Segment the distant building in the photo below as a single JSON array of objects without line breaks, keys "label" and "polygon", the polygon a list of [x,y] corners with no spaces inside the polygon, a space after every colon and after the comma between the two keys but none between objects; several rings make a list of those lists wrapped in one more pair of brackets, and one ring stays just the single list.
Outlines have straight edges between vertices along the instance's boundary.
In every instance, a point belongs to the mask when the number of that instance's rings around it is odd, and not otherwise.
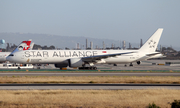
[{"label": "distant building", "polygon": [[86,38],[86,49],[88,49],[88,40]]},{"label": "distant building", "polygon": [[126,49],[126,44],[124,40],[123,43],[123,47],[121,48]]},{"label": "distant building", "polygon": [[93,49],[93,42],[90,42],[90,48]]},{"label": "distant building", "polygon": [[76,49],[80,49],[80,47],[79,43],[77,43],[76,48]]},{"label": "distant building", "polygon": [[129,49],[133,48],[132,47],[130,42],[129,45]]},{"label": "distant building", "polygon": [[105,48],[105,44],[103,40],[103,51]]},{"label": "distant building", "polygon": [[143,45],[143,42],[141,38],[140,45],[140,49]]},{"label": "distant building", "polygon": [[114,44],[112,42],[111,47],[112,50],[114,48]]}]

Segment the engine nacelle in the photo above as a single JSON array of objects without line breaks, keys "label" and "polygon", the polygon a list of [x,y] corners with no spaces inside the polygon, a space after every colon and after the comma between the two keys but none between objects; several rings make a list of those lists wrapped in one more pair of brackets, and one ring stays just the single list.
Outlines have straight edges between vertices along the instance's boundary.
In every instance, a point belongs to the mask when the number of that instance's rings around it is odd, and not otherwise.
[{"label": "engine nacelle", "polygon": [[81,58],[71,58],[73,59],[69,59],[69,67],[81,67],[83,64],[83,62]]},{"label": "engine nacelle", "polygon": [[137,64],[140,65],[141,61],[137,61]]},{"label": "engine nacelle", "polygon": [[68,61],[64,62],[63,62],[56,64],[53,65],[57,68],[61,68],[69,66],[68,65]]}]

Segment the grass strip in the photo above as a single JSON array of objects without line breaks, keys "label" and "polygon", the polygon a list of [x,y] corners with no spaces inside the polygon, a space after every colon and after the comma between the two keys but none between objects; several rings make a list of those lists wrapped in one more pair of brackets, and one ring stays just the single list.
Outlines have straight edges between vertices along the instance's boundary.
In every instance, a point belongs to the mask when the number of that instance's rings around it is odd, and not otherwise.
[{"label": "grass strip", "polygon": [[0,79],[0,83],[21,83],[19,84],[28,83],[63,83],[134,83],[143,84],[147,83],[162,84],[180,84],[180,77],[172,76],[11,76],[13,77],[5,76],[1,76]]},{"label": "grass strip", "polygon": [[57,108],[62,107],[64,108],[85,107],[105,108],[103,107],[124,108],[146,108],[149,104],[154,102],[154,103],[162,108],[170,108],[170,104],[169,103],[173,102],[175,100],[180,100],[180,90],[175,90],[159,89],[153,90],[149,89],[147,90],[21,90],[17,91],[1,90],[0,95],[0,107],[4,108],[32,108],[30,107],[37,108],[46,108],[53,107]]}]

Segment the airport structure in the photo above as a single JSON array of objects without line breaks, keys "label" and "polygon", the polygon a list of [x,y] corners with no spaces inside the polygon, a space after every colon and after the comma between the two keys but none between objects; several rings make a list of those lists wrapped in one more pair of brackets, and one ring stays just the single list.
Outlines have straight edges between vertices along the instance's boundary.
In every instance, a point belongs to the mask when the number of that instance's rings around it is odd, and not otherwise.
[{"label": "airport structure", "polygon": [[76,49],[80,49],[80,46],[78,42],[76,48]]},{"label": "airport structure", "polygon": [[90,48],[93,49],[93,42],[90,42]]},{"label": "airport structure", "polygon": [[0,47],[1,49],[5,49],[6,48],[6,44],[4,39],[0,40]]},{"label": "airport structure", "polygon": [[129,49],[133,48],[131,47],[131,43],[129,43]]},{"label": "airport structure", "polygon": [[105,48],[105,44],[103,40],[103,51]]},{"label": "airport structure", "polygon": [[86,39],[86,49],[88,49],[88,39]]},{"label": "airport structure", "polygon": [[126,49],[126,45],[125,41],[121,42],[123,43],[123,47],[121,48]]},{"label": "airport structure", "polygon": [[143,42],[141,38],[140,45],[140,49],[143,45]]}]

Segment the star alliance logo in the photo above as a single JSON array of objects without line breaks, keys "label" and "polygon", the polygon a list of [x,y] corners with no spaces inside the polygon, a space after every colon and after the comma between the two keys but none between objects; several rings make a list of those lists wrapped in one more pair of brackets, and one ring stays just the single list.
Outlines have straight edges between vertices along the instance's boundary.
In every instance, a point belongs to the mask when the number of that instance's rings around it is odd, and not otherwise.
[{"label": "star alliance logo", "polygon": [[152,40],[150,40],[149,44],[149,48],[155,48],[156,42]]}]

